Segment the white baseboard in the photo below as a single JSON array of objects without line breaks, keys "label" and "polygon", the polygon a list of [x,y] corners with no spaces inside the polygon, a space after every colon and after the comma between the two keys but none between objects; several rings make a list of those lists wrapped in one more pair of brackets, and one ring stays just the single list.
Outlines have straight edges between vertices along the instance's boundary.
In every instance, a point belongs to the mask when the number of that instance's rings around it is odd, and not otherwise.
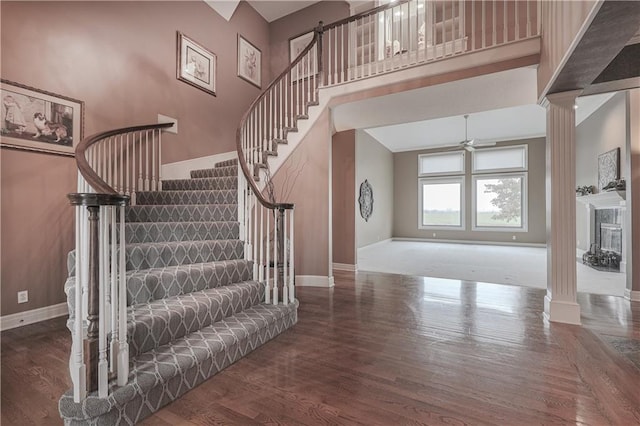
[{"label": "white baseboard", "polygon": [[564,301],[552,300],[548,294],[544,297],[544,310],[543,314],[544,318],[551,322],[556,322],[577,325],[581,325],[580,305],[574,302],[568,302]]},{"label": "white baseboard", "polygon": [[295,286],[306,287],[319,287],[330,288],[335,285],[333,276],[327,276],[305,275],[296,275],[295,282]]},{"label": "white baseboard", "polygon": [[360,247],[358,247],[358,249],[374,247],[375,246],[387,243],[394,240],[394,238],[388,238],[386,239]]},{"label": "white baseboard", "polygon": [[546,248],[546,244],[542,243],[507,242],[480,241],[472,240],[459,240],[437,239],[414,238],[400,237],[395,237],[390,240],[395,241],[420,242],[441,243],[467,244],[476,245],[488,245],[511,246],[533,247],[542,248]]},{"label": "white baseboard", "polygon": [[162,173],[162,179],[186,179],[190,178],[190,171],[202,169],[213,168],[216,163],[237,158],[237,152],[234,151],[229,152],[191,159],[162,165],[161,169]]},{"label": "white baseboard", "polygon": [[624,297],[632,302],[640,302],[640,291],[636,291],[627,289],[625,289],[625,295]]},{"label": "white baseboard", "polygon": [[355,272],[359,269],[358,268],[357,264],[349,264],[339,263],[333,262],[333,269],[336,270],[344,271]]},{"label": "white baseboard", "polygon": [[58,317],[63,316],[68,314],[68,307],[66,302],[22,312],[21,312],[0,317],[0,330],[3,331],[23,326]]}]

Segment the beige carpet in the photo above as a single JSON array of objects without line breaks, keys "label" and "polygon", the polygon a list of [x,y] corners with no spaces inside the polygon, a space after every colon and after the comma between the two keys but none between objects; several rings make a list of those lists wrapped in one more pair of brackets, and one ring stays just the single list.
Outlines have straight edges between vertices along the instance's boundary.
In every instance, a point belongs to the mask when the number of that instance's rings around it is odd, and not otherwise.
[{"label": "beige carpet", "polygon": [[[371,271],[493,283],[518,285],[539,288],[546,288],[546,248],[509,246],[397,241],[388,241],[358,249],[358,270]],[[624,273],[601,272],[577,263],[578,292],[623,296],[627,279]]]}]

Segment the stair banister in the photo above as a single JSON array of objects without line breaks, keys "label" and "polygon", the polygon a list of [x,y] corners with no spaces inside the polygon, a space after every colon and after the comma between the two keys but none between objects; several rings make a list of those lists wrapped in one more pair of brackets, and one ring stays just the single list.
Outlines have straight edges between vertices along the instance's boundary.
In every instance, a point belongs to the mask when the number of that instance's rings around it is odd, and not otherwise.
[{"label": "stair banister", "polygon": [[[117,385],[122,386],[127,383],[129,366],[126,311],[127,303],[125,260],[125,207],[129,205],[136,192],[151,187],[159,187],[160,175],[161,130],[172,126],[172,122],[115,129],[98,133],[83,139],[76,148],[75,155],[78,172],[78,192],[67,194],[71,205],[76,206],[76,222],[75,281],[69,322],[72,334],[72,352],[70,358],[70,368],[75,402],[82,402],[90,392],[97,391],[99,397],[108,397],[110,376],[117,376]],[[136,182],[136,165],[140,179]]]}]

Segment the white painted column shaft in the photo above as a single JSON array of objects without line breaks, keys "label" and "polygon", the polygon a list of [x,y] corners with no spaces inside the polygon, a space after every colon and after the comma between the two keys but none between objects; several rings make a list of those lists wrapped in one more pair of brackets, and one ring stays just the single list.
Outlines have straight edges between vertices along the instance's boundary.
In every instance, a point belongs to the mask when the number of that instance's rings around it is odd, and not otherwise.
[{"label": "white painted column shaft", "polygon": [[576,176],[576,137],[574,104],[580,90],[549,95],[546,102],[547,116],[546,167],[547,256],[547,292],[544,303],[544,315],[549,321],[575,324],[580,324],[580,307],[577,302],[576,259],[576,207],[575,198]]}]

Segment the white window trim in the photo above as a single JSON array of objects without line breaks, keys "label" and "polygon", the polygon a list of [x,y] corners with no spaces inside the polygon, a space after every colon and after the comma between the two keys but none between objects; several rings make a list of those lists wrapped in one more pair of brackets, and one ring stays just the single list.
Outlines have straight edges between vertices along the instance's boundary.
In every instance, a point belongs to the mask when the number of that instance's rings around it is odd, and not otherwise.
[{"label": "white window trim", "polygon": [[[472,176],[472,204],[471,208],[472,220],[472,231],[508,232],[521,233],[528,232],[528,172],[491,174],[480,174]],[[522,177],[522,192],[521,196],[522,200],[522,226],[518,227],[508,227],[504,226],[500,227],[486,226],[477,226],[477,213],[476,209],[477,195],[477,179],[490,179],[511,178],[513,177]]]},{"label": "white window trim", "polygon": [[[465,210],[465,178],[464,174],[459,176],[437,177],[423,177],[418,180],[418,229],[425,230],[466,230]],[[423,183],[459,183],[461,188],[460,193],[460,214],[461,226],[443,225],[423,225]]]},{"label": "white window trim", "polygon": [[461,170],[454,172],[449,171],[445,172],[422,172],[421,168],[422,162],[422,158],[427,157],[434,157],[455,154],[459,153],[457,152],[442,152],[422,154],[418,155],[418,177],[444,176],[460,176],[465,174],[466,161],[465,156],[465,150],[459,152],[461,158]]},{"label": "white window trim", "polygon": [[519,172],[523,172],[528,171],[528,144],[523,144],[521,145],[513,145],[503,146],[491,148],[482,148],[480,152],[496,151],[508,149],[519,148],[523,147],[524,157],[524,167],[506,168],[485,169],[481,170],[476,170],[476,164],[475,155],[477,151],[472,152],[472,165],[471,170],[472,174],[483,174],[481,175],[497,173]]}]

